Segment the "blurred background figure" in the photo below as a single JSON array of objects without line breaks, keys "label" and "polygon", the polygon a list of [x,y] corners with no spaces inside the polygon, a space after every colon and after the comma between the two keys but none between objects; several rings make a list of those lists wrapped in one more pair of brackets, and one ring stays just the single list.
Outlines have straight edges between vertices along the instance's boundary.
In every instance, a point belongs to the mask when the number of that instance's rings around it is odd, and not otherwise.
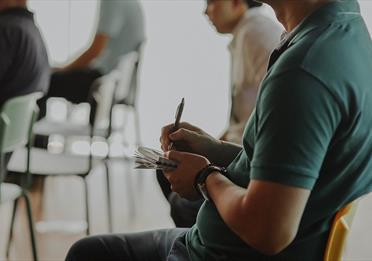
[{"label": "blurred background figure", "polygon": [[26,8],[27,0],[1,0],[0,3],[0,92],[0,105],[10,98],[20,95],[22,95],[37,91],[46,92],[49,84],[50,74],[50,70],[47,53],[44,43],[38,28],[35,24],[33,13]]},{"label": "blurred background figure", "polygon": [[[220,139],[230,142],[241,144],[244,128],[247,121],[255,108],[256,99],[260,84],[266,73],[269,59],[271,52],[279,45],[280,36],[283,31],[282,27],[272,19],[265,15],[263,9],[262,4],[251,0],[207,0],[207,5],[205,13],[216,30],[218,32],[222,34],[231,34],[233,38],[228,47],[230,52],[231,62],[231,104],[229,125]],[[171,212],[171,216],[177,227],[191,227],[195,222],[196,216],[203,200],[192,202],[180,197],[177,193],[171,191],[169,182],[165,178],[162,172],[158,170],[157,178],[164,195],[170,203]]]},{"label": "blurred background figure", "polygon": [[244,128],[247,121],[254,109],[259,86],[263,78],[266,73],[269,57],[272,51],[279,43],[280,36],[283,30],[276,22],[264,14],[262,4],[251,0],[207,0],[207,5],[205,13],[217,31],[222,34],[230,34],[234,37],[228,47],[231,55],[231,109],[229,126],[220,139],[227,141],[241,144]]},{"label": "blurred background figure", "polygon": [[[116,66],[119,57],[139,48],[140,44],[145,40],[144,17],[142,7],[139,1],[135,0],[131,1],[118,1],[100,0],[100,11],[97,29],[92,44],[79,57],[69,64],[62,68],[57,68],[53,74],[51,79],[49,92],[45,98],[41,100],[39,104],[42,118],[46,113],[46,100],[50,97],[62,97],[73,103],[78,103],[87,101],[91,85],[99,77],[110,72]],[[94,110],[94,104],[92,109]]]}]

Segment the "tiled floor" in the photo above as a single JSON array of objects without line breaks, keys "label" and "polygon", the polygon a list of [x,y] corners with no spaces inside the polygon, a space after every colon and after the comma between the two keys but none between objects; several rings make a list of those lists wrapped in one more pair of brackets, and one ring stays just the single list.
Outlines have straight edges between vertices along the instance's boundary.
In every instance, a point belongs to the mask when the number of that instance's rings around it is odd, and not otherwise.
[{"label": "tiled floor", "polygon": [[[152,172],[144,171],[133,171],[131,163],[125,162],[121,163],[116,162],[111,165],[111,179],[113,199],[113,219],[115,232],[131,232],[159,228],[172,227],[173,224],[168,215],[169,208],[164,200],[156,183],[155,177]],[[45,219],[64,221],[64,223],[50,223],[49,232],[39,232],[37,235],[39,255],[41,260],[63,260],[70,245],[78,239],[85,235],[79,230],[79,221],[84,220],[82,182],[77,178],[49,178],[46,183],[45,204]],[[347,249],[345,260],[364,261],[372,261],[372,246],[371,242],[372,234],[372,196],[368,196],[360,203]],[[106,199],[105,192],[106,185],[102,168],[97,168],[89,177],[91,216],[92,234],[107,233]],[[11,260],[30,260],[31,256],[27,226],[24,218],[24,209],[18,213],[15,237],[11,253]],[[10,218],[11,205],[3,205],[0,209],[0,260],[5,260],[4,253]],[[43,229],[43,227],[39,225],[39,229]]]}]

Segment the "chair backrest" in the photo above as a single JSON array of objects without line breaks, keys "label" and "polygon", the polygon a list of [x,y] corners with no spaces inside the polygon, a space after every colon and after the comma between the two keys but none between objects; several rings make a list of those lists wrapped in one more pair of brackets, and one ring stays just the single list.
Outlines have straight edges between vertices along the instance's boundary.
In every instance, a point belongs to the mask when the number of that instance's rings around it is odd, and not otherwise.
[{"label": "chair backrest", "polygon": [[92,95],[97,104],[96,111],[94,117],[94,128],[104,128],[108,126],[110,129],[112,109],[115,104],[125,104],[131,106],[135,106],[137,86],[138,69],[141,55],[143,48],[143,44],[141,44],[138,50],[131,52],[120,57],[116,68],[111,72],[95,81],[92,87]]},{"label": "chair backrest", "polygon": [[113,105],[113,97],[115,93],[116,83],[116,78],[115,74],[111,73],[101,77],[94,81],[91,88],[91,98],[95,101],[96,105],[95,112],[91,116],[93,120],[94,129],[104,128],[108,126],[109,117],[111,108]]},{"label": "chair backrest", "polygon": [[324,261],[341,261],[347,237],[351,229],[352,222],[357,208],[358,203],[358,199],[357,199],[339,210],[336,215],[333,221],[328,240],[324,257]]},{"label": "chair backrest", "polygon": [[136,89],[136,86],[134,84],[134,79],[136,78],[138,61],[139,61],[139,52],[135,51],[125,55],[119,59],[118,65],[116,69],[117,77],[116,87],[114,99],[114,103],[117,103],[128,97],[133,95],[133,89]]},{"label": "chair backrest", "polygon": [[5,102],[0,111],[0,151],[1,163],[0,183],[5,176],[6,170],[5,154],[25,146],[29,143],[30,135],[30,129],[32,126],[35,113],[36,101],[43,95],[39,92],[13,98],[12,98]]},{"label": "chair backrest", "polygon": [[12,98],[5,102],[0,111],[0,152],[2,153],[11,152],[18,148],[25,146],[28,142],[29,138],[29,131],[32,121],[35,110],[36,102],[42,95],[42,94],[38,92]]},{"label": "chair backrest", "polygon": [[130,106],[135,107],[136,103],[138,87],[139,70],[142,60],[144,52],[145,42],[142,42],[138,47],[136,52],[131,53],[126,57],[122,58],[118,65],[119,72],[121,75],[119,79],[115,95],[115,104],[122,104]]}]

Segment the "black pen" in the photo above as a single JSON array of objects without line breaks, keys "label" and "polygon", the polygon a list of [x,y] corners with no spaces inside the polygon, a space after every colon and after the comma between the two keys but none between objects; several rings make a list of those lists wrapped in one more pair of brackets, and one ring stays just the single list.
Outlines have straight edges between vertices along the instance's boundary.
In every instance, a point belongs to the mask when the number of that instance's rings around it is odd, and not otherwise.
[{"label": "black pen", "polygon": [[[182,98],[182,100],[180,104],[178,105],[177,110],[175,116],[175,121],[173,129],[172,127],[172,132],[178,130],[184,106],[184,98]],[[174,142],[171,142],[168,147],[168,150],[171,150],[173,148]]]}]

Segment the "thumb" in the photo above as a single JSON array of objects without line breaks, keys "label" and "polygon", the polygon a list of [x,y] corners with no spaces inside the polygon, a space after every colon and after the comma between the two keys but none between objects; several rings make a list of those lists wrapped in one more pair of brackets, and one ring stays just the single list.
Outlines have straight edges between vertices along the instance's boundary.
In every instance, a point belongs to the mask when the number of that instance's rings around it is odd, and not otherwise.
[{"label": "thumb", "polygon": [[184,152],[174,151],[176,150],[173,150],[166,152],[165,155],[168,159],[173,160],[175,161],[180,162],[184,159],[185,154]]},{"label": "thumb", "polygon": [[169,137],[172,141],[183,141],[190,142],[193,138],[195,134],[194,132],[183,128],[181,128],[176,131],[170,134]]}]

